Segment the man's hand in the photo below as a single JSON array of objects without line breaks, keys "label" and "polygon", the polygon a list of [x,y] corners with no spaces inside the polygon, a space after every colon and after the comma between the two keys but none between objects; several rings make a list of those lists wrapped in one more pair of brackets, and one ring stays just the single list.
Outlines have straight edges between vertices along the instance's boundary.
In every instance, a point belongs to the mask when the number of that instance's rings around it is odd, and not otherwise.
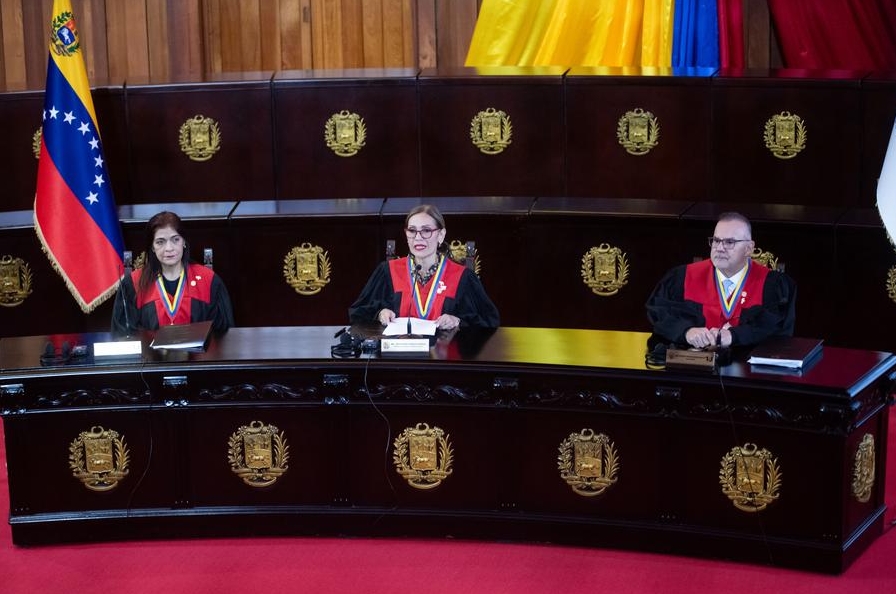
[{"label": "man's hand", "polygon": [[[719,329],[711,329],[703,327],[693,327],[686,331],[685,337],[688,344],[696,348],[701,349],[711,347],[716,345]],[[730,331],[729,333],[729,345],[730,343]]]}]

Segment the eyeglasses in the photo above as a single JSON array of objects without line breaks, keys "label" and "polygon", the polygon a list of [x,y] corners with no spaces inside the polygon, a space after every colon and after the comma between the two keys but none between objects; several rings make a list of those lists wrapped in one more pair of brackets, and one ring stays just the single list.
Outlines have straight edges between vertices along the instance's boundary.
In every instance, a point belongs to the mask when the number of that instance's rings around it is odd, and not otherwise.
[{"label": "eyeglasses", "polygon": [[721,246],[726,249],[730,249],[734,248],[737,243],[744,242],[748,242],[753,240],[749,239],[738,239],[728,238],[708,237],[708,245],[711,247],[716,247]]},{"label": "eyeglasses", "polygon": [[405,229],[406,236],[410,239],[414,238],[419,234],[423,239],[427,239],[431,238],[434,232],[438,232],[440,229],[436,228],[432,228],[426,227],[418,229],[410,227]]}]

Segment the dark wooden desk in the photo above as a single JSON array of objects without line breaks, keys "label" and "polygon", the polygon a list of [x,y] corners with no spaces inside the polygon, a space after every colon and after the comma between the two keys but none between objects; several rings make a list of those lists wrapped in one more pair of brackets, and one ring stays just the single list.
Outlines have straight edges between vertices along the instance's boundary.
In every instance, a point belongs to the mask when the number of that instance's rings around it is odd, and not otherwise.
[{"label": "dark wooden desk", "polygon": [[892,354],[829,347],[802,373],[753,368],[740,358],[717,374],[647,369],[644,362],[645,333],[508,327],[489,333],[464,332],[437,344],[425,359],[331,358],[337,327],[235,328],[211,341],[206,352],[148,352],[142,360],[112,364],[84,360],[48,368],[38,362],[47,340],[73,345],[106,338],[103,334],[0,339],[0,402],[5,427],[13,540],[18,544],[150,537],[285,534],[414,535],[536,540],[724,557],[831,572],[841,572],[883,531],[887,423],[896,359]]}]

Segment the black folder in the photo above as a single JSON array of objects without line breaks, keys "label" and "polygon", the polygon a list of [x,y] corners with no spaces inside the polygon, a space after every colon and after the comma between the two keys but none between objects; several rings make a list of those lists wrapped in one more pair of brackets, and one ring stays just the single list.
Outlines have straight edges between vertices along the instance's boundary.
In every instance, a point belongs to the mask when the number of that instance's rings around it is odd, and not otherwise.
[{"label": "black folder", "polygon": [[203,349],[210,334],[212,324],[211,320],[197,323],[160,326],[149,346],[154,349]]},{"label": "black folder", "polygon": [[754,348],[751,352],[748,362],[752,364],[763,365],[768,365],[798,369],[802,368],[805,364],[821,353],[823,340],[815,338],[789,337],[775,337],[764,342]]}]

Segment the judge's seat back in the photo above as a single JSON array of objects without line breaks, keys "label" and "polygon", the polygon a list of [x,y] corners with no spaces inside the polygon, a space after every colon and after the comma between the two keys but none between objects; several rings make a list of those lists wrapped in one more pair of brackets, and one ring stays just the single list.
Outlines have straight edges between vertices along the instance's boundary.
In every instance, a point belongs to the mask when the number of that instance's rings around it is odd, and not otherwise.
[{"label": "judge's seat back", "polygon": [[[751,255],[751,259],[758,264],[779,272],[785,272],[786,267],[785,262],[781,260],[773,253],[769,251],[763,251],[761,248],[755,247]],[[692,261],[695,263],[707,258],[704,256],[695,256]]]},{"label": "judge's seat back", "polygon": [[[452,240],[448,245],[446,255],[457,263],[467,267],[479,276],[480,273],[480,263],[476,246],[475,241],[470,241],[462,242],[458,240]],[[387,260],[397,259],[396,244],[396,240],[387,240],[386,243],[385,255]]]},{"label": "judge's seat back", "polygon": [[[795,323],[795,311],[797,287],[795,281],[789,276],[785,274],[784,277],[787,284],[789,299],[787,305],[787,315],[784,330],[786,334],[793,335]],[[774,254],[768,251],[763,251],[761,248],[755,247],[751,255],[751,259],[756,263],[781,273],[785,273],[785,263]],[[694,257],[693,262],[703,261],[706,257]]]},{"label": "judge's seat back", "polygon": [[[146,259],[146,252],[140,252],[135,261],[132,250],[125,250],[123,253],[123,262],[126,274],[132,272],[134,269],[141,268],[145,265]],[[203,265],[211,269],[214,269],[214,255],[213,248],[204,248],[202,261]]]}]

